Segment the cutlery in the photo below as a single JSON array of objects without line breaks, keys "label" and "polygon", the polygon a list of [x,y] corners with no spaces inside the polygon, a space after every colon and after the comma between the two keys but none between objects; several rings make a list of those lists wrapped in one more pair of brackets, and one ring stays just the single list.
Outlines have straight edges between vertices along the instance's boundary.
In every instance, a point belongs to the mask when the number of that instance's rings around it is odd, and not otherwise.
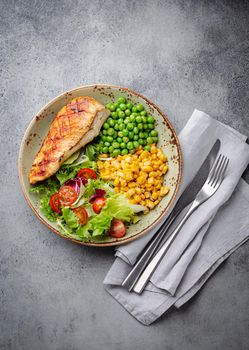
[{"label": "cutlery", "polygon": [[173,210],[164,223],[142,251],[138,257],[137,261],[127,276],[122,283],[122,286],[131,291],[147,264],[150,260],[153,255],[166,235],[167,231],[178,215],[186,206],[192,202],[200,189],[202,187],[215,160],[220,148],[220,141],[221,140],[217,139],[197,173],[194,178],[184,191],[178,200]]},{"label": "cutlery", "polygon": [[197,208],[211,197],[217,190],[220,186],[224,178],[225,174],[229,161],[227,157],[221,154],[220,154],[213,166],[208,176],[206,181],[201,189],[198,193],[191,206],[180,222],[152,259],[143,272],[139,278],[134,286],[133,291],[139,294],[143,291],[149,279],[153,273],[174,240],[182,228],[184,224],[187,220]]}]

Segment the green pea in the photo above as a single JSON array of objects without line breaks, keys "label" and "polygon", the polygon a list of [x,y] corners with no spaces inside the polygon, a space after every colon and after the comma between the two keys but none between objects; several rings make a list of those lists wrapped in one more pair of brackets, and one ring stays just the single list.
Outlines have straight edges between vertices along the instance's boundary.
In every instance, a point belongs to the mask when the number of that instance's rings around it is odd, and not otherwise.
[{"label": "green pea", "polygon": [[139,142],[135,141],[133,141],[133,144],[135,149],[139,147]]},{"label": "green pea", "polygon": [[148,125],[150,125],[145,123],[143,127],[144,127],[145,130],[148,129]]},{"label": "green pea", "polygon": [[117,110],[118,106],[119,108],[119,103],[118,102],[114,102],[113,104]]},{"label": "green pea", "polygon": [[125,109],[127,108],[125,103],[120,103],[119,108],[123,111],[127,110]]},{"label": "green pea", "polygon": [[139,112],[140,112],[144,110],[144,107],[140,102],[136,107]]},{"label": "green pea", "polygon": [[139,145],[144,145],[144,140],[143,139],[139,139],[138,141]]},{"label": "green pea", "polygon": [[139,129],[136,127],[135,126],[133,130],[134,134],[138,134],[139,133]]},{"label": "green pea", "polygon": [[154,141],[152,137],[148,137],[146,140],[148,144],[152,144]]},{"label": "green pea", "polygon": [[127,108],[131,110],[133,106],[133,104],[129,102],[128,104],[127,102]]},{"label": "green pea", "polygon": [[140,118],[142,118],[142,122],[145,123],[147,123],[147,117],[143,116]]},{"label": "green pea", "polygon": [[137,112],[137,109],[135,105],[133,108],[132,106],[132,112]]},{"label": "green pea", "polygon": [[119,119],[120,118],[125,118],[125,114],[122,110],[118,112]]},{"label": "green pea", "polygon": [[134,126],[134,124],[132,123],[128,123],[127,126],[128,131],[129,130],[133,130]]},{"label": "green pea", "polygon": [[134,148],[133,141],[132,143],[131,141],[127,143],[127,149],[131,150],[132,149]]},{"label": "green pea", "polygon": [[111,103],[108,103],[104,106],[108,109],[110,109]]},{"label": "green pea", "polygon": [[147,114],[148,113],[144,110],[140,112],[141,117],[142,116],[146,116]]},{"label": "green pea", "polygon": [[136,119],[136,121],[138,124],[142,122],[142,118],[139,116],[137,116]]},{"label": "green pea", "polygon": [[156,130],[152,130],[150,133],[151,136],[154,137],[158,135],[158,132]]},{"label": "green pea", "polygon": [[116,139],[118,143],[121,143],[122,142],[122,138],[120,137],[119,137]]},{"label": "green pea", "polygon": [[123,137],[124,135],[122,131],[119,131],[118,134],[119,137]]},{"label": "green pea", "polygon": [[120,153],[121,153],[119,149],[115,149],[113,152],[114,157],[118,157],[116,156],[120,155]]},{"label": "green pea", "polygon": [[122,142],[121,144],[120,142],[120,147],[123,149],[127,148],[126,147],[126,143]]},{"label": "green pea", "polygon": [[102,136],[102,139],[104,142],[107,141],[107,136]]},{"label": "green pea", "polygon": [[147,119],[148,123],[153,124],[154,122],[154,118],[151,116],[150,115]]},{"label": "green pea", "polygon": [[113,142],[112,146],[116,149],[120,147],[119,143],[117,142]]},{"label": "green pea", "polygon": [[130,114],[129,120],[130,118],[130,122],[134,122],[136,118],[133,114],[131,116]]},{"label": "green pea", "polygon": [[144,134],[145,139],[146,138],[150,136],[149,133],[150,132],[145,131]]},{"label": "green pea", "polygon": [[125,113],[127,116],[131,115],[131,113],[130,109],[127,109],[126,108]]},{"label": "green pea", "polygon": [[116,110],[117,113],[121,111],[122,110],[118,107]]},{"label": "green pea", "polygon": [[117,120],[118,124],[122,124],[124,122],[122,118],[121,118]]},{"label": "green pea", "polygon": [[115,125],[115,121],[111,118],[108,118],[108,122],[111,127],[113,127]]},{"label": "green pea", "polygon": [[123,137],[123,141],[124,143],[128,143],[129,142],[129,138],[127,137]]},{"label": "green pea", "polygon": [[121,152],[122,155],[124,155],[128,154],[128,150],[127,149],[123,149]]},{"label": "green pea", "polygon": [[149,130],[154,129],[154,124],[149,123],[148,125],[148,129],[151,129]]},{"label": "green pea", "polygon": [[122,132],[124,136],[128,136],[129,131],[127,129],[123,129]]},{"label": "green pea", "polygon": [[118,115],[116,111],[114,112],[112,112],[111,115],[113,119],[117,119],[118,117]]},{"label": "green pea", "polygon": [[128,116],[127,118],[124,119],[124,123],[127,124],[131,121],[130,120]]},{"label": "green pea", "polygon": [[140,132],[139,134],[139,138],[144,138],[145,136],[143,132]]},{"label": "green pea", "polygon": [[111,136],[107,136],[106,138],[106,142],[107,141],[111,143],[113,141],[113,137]]},{"label": "green pea", "polygon": [[109,152],[109,148],[107,147],[103,147],[103,153],[108,153]]},{"label": "green pea", "polygon": [[120,131],[124,129],[125,128],[125,124],[121,124],[120,123],[119,128]]},{"label": "green pea", "polygon": [[106,129],[109,129],[109,125],[106,121],[103,126],[105,130]]},{"label": "green pea", "polygon": [[109,153],[112,153],[114,149],[113,145],[112,147],[111,145],[109,148]]},{"label": "green pea", "polygon": [[114,128],[117,132],[119,129],[119,124],[115,124]]},{"label": "green pea", "polygon": [[147,144],[144,148],[144,150],[149,151],[151,150],[151,147],[148,145]]},{"label": "green pea", "polygon": [[141,123],[140,122],[137,126],[139,130],[143,130],[143,124]]},{"label": "green pea", "polygon": [[155,143],[159,142],[158,141],[158,137],[153,137],[154,144]]},{"label": "green pea", "polygon": [[134,112],[130,115],[133,115],[135,117],[139,116],[137,115],[139,114]]},{"label": "green pea", "polygon": [[115,139],[117,136],[117,131],[114,131],[113,138]]},{"label": "green pea", "polygon": [[119,96],[118,99],[118,103],[120,104],[121,103],[125,103],[126,101],[126,100],[123,96]]},{"label": "green pea", "polygon": [[115,111],[116,108],[115,107],[113,104],[111,104],[109,109],[111,110],[109,111],[113,111],[111,112]]},{"label": "green pea", "polygon": [[109,128],[108,131],[108,135],[111,136],[114,134],[114,129],[113,128]]},{"label": "green pea", "polygon": [[134,134],[131,130],[128,135],[129,139],[133,139],[134,135]]},{"label": "green pea", "polygon": [[138,135],[134,135],[134,138],[133,138],[136,142],[139,138],[139,136]]},{"label": "green pea", "polygon": [[104,142],[104,146],[109,147],[111,144],[108,142]]}]

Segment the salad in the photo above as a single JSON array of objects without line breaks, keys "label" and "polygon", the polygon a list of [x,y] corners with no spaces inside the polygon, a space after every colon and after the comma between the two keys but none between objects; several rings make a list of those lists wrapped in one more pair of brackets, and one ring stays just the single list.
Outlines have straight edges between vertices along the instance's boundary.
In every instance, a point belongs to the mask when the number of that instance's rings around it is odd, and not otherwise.
[{"label": "salad", "polygon": [[163,176],[167,171],[167,158],[160,149],[155,146],[158,140],[158,133],[155,129],[154,118],[148,115],[142,104],[134,105],[121,95],[115,103],[108,103],[105,107],[110,110],[110,115],[103,125],[98,136],[64,162],[56,173],[46,180],[38,183],[30,188],[31,193],[40,194],[40,208],[44,216],[51,222],[56,222],[59,230],[63,235],[80,241],[89,241],[108,236],[121,239],[126,234],[127,226],[138,222],[141,216],[137,213],[146,213],[157,205],[163,197],[169,190],[163,183]]}]

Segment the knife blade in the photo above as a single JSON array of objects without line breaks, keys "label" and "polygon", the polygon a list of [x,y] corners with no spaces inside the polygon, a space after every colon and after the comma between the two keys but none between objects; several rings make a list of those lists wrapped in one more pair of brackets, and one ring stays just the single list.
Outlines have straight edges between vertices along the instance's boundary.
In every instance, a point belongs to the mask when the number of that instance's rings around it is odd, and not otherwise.
[{"label": "knife blade", "polygon": [[197,172],[194,178],[191,182],[186,188],[181,195],[177,201],[172,211],[166,220],[160,228],[160,234],[155,234],[142,251],[137,257],[137,261],[127,276],[122,283],[122,286],[131,291],[150,260],[154,254],[157,250],[164,238],[167,237],[166,233],[171,225],[175,219],[182,211],[187,205],[191,203],[205,182],[209,172],[218,153],[220,148],[220,141],[221,140],[217,139],[208,154],[201,166]]}]

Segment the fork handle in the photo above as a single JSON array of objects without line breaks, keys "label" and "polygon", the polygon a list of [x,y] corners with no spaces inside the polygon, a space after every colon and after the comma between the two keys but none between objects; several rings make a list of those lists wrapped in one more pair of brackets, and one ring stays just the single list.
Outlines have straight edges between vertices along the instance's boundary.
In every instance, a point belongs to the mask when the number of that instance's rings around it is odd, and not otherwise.
[{"label": "fork handle", "polygon": [[194,201],[189,209],[175,229],[162,246],[144,270],[133,286],[133,291],[137,293],[137,294],[141,294],[145,287],[148,282],[149,279],[162,259],[165,254],[169,248],[184,224],[193,212],[198,208],[201,203],[196,201]]}]

